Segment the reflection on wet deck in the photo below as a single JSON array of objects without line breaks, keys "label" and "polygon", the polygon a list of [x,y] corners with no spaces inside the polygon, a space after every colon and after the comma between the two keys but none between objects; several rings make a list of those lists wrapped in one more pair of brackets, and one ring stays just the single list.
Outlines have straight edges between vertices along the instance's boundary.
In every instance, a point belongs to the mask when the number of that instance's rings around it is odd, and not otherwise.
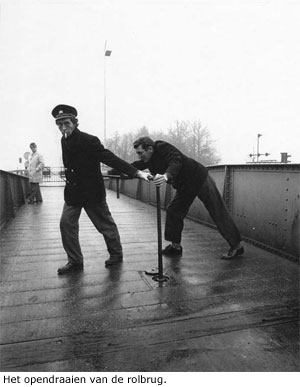
[{"label": "reflection on wet deck", "polygon": [[178,259],[164,258],[164,268],[171,280],[161,285],[145,274],[146,269],[157,267],[156,208],[121,195],[118,200],[114,192],[108,191],[108,203],[119,228],[124,250],[124,263],[119,267],[105,268],[104,264],[107,254],[104,241],[83,211],[80,223],[80,239],[85,259],[85,269],[83,273],[61,277],[57,276],[57,268],[67,261],[61,243],[58,223],[63,203],[62,187],[42,188],[44,203],[40,205],[24,205],[1,234],[1,371],[269,371],[299,371],[299,266],[295,263],[247,244],[245,257],[228,262],[219,258],[227,248],[226,243],[215,230],[187,219],[183,237],[184,255]]}]

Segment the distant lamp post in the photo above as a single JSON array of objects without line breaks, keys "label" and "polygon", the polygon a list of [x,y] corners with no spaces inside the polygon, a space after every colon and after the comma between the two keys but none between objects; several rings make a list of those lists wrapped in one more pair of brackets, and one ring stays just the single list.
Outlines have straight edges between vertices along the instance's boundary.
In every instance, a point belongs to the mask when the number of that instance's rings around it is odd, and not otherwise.
[{"label": "distant lamp post", "polygon": [[107,41],[105,41],[104,54],[104,143],[106,146],[106,57],[108,57],[111,55],[112,51],[107,49]]}]

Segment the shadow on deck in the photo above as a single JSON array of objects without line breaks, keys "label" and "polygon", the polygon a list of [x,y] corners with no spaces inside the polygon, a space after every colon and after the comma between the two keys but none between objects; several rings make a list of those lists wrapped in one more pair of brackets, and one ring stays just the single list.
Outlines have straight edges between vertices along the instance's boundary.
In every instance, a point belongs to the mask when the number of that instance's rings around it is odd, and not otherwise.
[{"label": "shadow on deck", "polygon": [[162,285],[145,275],[144,271],[157,265],[156,208],[123,196],[117,200],[114,192],[108,191],[108,203],[120,231],[124,252],[124,263],[119,267],[106,269],[103,262],[107,257],[104,241],[83,211],[80,222],[80,239],[85,259],[84,273],[61,277],[57,276],[57,268],[67,261],[61,243],[58,224],[63,204],[62,187],[42,188],[44,203],[40,205],[24,205],[1,234],[1,371],[104,371],[134,372],[161,371],[299,371],[299,265],[246,243],[246,254],[241,260],[225,261],[218,258],[228,247],[217,231],[189,220],[185,224],[183,243],[184,253],[181,259],[164,258],[164,269],[171,279]]}]

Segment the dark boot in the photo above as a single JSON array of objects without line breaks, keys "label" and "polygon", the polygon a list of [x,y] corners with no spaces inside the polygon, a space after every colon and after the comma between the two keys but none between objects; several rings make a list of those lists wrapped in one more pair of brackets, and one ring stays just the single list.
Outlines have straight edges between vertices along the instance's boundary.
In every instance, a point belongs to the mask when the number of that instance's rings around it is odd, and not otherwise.
[{"label": "dark boot", "polygon": [[182,250],[183,252],[182,246],[175,248],[171,245],[171,244],[167,246],[162,250],[162,254],[166,256],[175,257],[180,257],[182,254]]},{"label": "dark boot", "polygon": [[242,256],[244,253],[244,247],[239,245],[236,247],[231,247],[227,253],[222,255],[222,259],[227,259],[227,260]]},{"label": "dark boot", "polygon": [[105,266],[115,265],[119,264],[123,262],[123,257],[110,257],[109,259],[105,261]]},{"label": "dark boot", "polygon": [[70,273],[75,272],[82,271],[83,269],[83,264],[76,264],[69,262],[64,266],[59,268],[58,270],[58,274],[61,275]]}]

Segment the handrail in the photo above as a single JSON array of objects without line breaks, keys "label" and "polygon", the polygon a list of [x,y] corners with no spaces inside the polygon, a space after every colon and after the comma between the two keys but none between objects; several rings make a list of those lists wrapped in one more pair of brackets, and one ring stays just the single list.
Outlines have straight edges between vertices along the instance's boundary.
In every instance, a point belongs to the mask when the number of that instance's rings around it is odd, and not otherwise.
[{"label": "handrail", "polygon": [[16,212],[20,206],[24,204],[28,195],[30,191],[30,186],[28,178],[23,176],[1,170],[0,171],[0,230],[4,227],[9,220],[15,216]]},{"label": "handrail", "polygon": [[[295,261],[299,262],[300,254],[299,250],[300,182],[300,164],[245,164],[241,165],[222,165],[209,167],[210,174],[213,178],[242,234],[244,239],[256,245]],[[155,205],[155,194],[154,185],[138,179],[129,182],[122,179],[118,191],[139,200]],[[195,200],[188,213],[189,218],[213,227],[215,227],[203,204],[199,200]],[[161,198],[162,208],[166,208],[174,196],[175,192],[170,185],[166,185],[161,191]],[[106,184],[108,189],[116,190],[116,184],[115,179],[107,179]]]},{"label": "handrail", "polygon": [[[299,238],[300,194],[299,190],[300,184],[300,164],[290,164],[257,164],[219,165],[209,167],[210,173],[215,180],[218,188],[222,194],[228,208],[241,231],[244,239],[269,250],[299,261]],[[1,213],[0,228],[14,215],[19,206],[25,202],[25,198],[29,190],[29,183],[28,178],[1,171],[0,209]],[[117,191],[117,198],[121,193],[152,204],[156,204],[154,185],[138,179],[129,180],[119,175],[104,175],[105,185],[109,188]],[[214,225],[201,201],[195,200],[190,209],[188,216],[193,219],[213,227]],[[168,184],[161,192],[161,198],[162,208],[166,208],[174,196],[174,191]],[[63,171],[56,176],[63,178]]]}]

